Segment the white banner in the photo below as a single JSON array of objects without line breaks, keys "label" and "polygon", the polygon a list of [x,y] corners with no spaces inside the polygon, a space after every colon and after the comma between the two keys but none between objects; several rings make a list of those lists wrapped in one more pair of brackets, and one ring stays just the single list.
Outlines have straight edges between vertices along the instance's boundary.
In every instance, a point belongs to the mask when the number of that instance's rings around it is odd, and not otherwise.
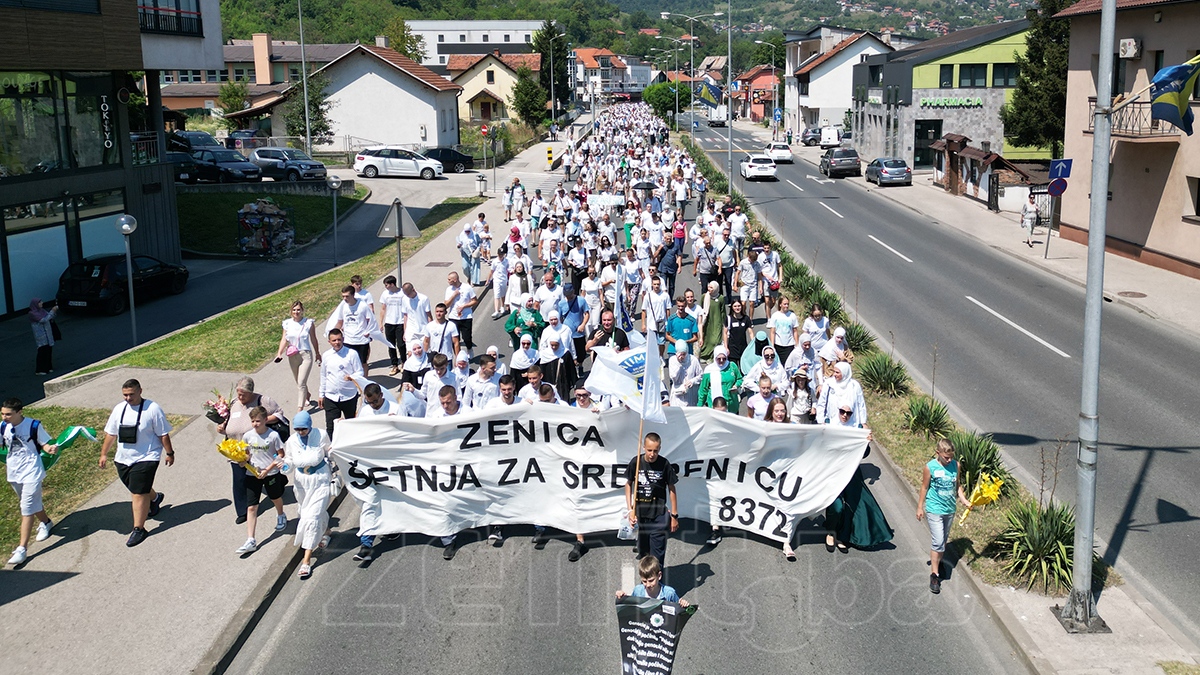
[{"label": "white banner", "polygon": [[[625,509],[625,472],[638,447],[639,415],[623,408],[596,413],[538,402],[429,420],[395,417],[345,419],[337,425],[332,453],[354,498],[378,506],[379,517],[364,525],[363,535],[412,532],[444,537],[475,526],[538,523],[576,534],[616,530]],[[657,432],[662,438],[662,455],[678,468],[678,506],[681,516],[745,530],[779,542],[790,539],[797,520],[821,511],[839,496],[864,454],[868,431],[854,428],[766,423],[704,408],[667,408],[667,424],[645,423],[644,433]]]}]

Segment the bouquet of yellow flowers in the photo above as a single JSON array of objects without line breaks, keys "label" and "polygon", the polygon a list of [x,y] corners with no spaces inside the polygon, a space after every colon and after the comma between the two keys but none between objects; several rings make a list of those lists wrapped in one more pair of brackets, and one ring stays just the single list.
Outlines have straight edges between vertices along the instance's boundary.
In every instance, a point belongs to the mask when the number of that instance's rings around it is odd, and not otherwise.
[{"label": "bouquet of yellow flowers", "polygon": [[257,475],[259,471],[250,464],[250,456],[249,447],[247,443],[241,440],[233,439],[225,439],[217,445],[218,451],[225,457]]},{"label": "bouquet of yellow flowers", "polygon": [[982,506],[997,500],[1000,494],[1000,489],[1004,481],[993,477],[987,473],[981,473],[979,478],[969,498],[970,505],[959,518],[958,524],[962,525],[974,506]]}]

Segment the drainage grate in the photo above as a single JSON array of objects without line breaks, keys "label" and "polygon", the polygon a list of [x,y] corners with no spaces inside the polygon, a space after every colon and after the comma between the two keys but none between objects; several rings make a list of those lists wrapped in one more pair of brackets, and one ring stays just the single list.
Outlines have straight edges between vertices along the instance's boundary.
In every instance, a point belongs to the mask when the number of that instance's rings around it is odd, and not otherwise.
[{"label": "drainage grate", "polygon": [[1117,293],[1118,296],[1126,298],[1144,298],[1148,296],[1144,293],[1133,291],[1123,291]]},{"label": "drainage grate", "polygon": [[440,268],[449,267],[453,264],[450,262],[430,262],[425,265],[427,267]]}]

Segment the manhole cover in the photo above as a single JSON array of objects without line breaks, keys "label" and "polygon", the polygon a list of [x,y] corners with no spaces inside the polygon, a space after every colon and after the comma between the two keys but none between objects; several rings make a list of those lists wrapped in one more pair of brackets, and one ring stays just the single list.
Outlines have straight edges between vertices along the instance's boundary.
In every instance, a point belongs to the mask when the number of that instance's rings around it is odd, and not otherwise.
[{"label": "manhole cover", "polygon": [[440,268],[449,267],[453,264],[450,262],[429,262],[425,267],[429,267]]},{"label": "manhole cover", "polygon": [[1133,291],[1123,291],[1117,293],[1118,296],[1126,298],[1144,298],[1148,296],[1144,293]]}]

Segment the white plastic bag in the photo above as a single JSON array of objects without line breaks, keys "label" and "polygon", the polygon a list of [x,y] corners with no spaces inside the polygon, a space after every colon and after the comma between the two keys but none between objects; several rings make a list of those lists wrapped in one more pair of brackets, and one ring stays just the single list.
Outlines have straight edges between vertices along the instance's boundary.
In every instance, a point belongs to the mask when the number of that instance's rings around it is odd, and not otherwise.
[{"label": "white plastic bag", "polygon": [[617,533],[617,539],[622,540],[630,541],[637,539],[637,525],[630,523],[628,513],[622,516],[620,526]]}]

